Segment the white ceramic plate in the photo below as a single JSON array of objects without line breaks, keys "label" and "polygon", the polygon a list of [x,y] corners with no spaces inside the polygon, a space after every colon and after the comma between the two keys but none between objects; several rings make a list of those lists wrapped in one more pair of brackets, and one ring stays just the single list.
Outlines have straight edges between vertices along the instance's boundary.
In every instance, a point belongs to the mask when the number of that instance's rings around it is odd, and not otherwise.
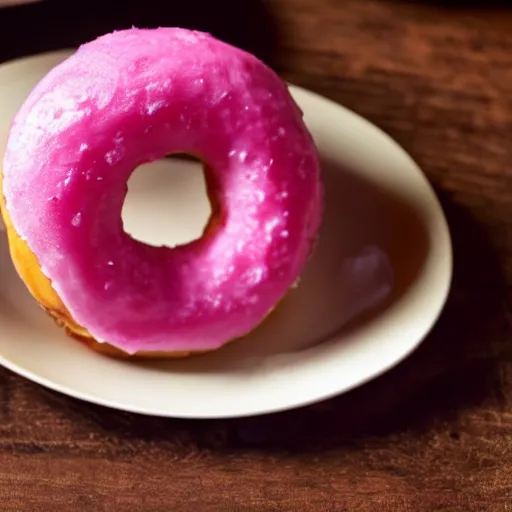
[{"label": "white ceramic plate", "polygon": [[[13,269],[4,235],[0,235],[0,363],[20,375],[70,396],[123,410],[165,416],[197,418],[230,417],[261,414],[300,406],[342,393],[386,371],[413,352],[435,322],[445,302],[451,278],[452,260],[450,237],[442,210],[424,175],[407,154],[385,134],[359,116],[332,102],[294,86],[290,89],[303,110],[322,157],[327,196],[327,207],[319,246],[304,275],[300,288],[292,291],[266,322],[246,339],[238,341],[215,353],[180,361],[134,363],[114,360],[100,355],[66,337],[36,305]],[[169,160],[146,166],[146,173],[136,172],[130,181],[130,191],[123,214],[127,231],[148,242],[182,242],[198,235],[209,213],[200,170],[194,162]],[[347,263],[371,247],[378,248],[388,256],[395,275],[393,290],[383,305],[346,324],[356,303],[354,288],[366,286],[361,282],[347,280]],[[0,155],[4,151],[9,122],[30,90],[43,75],[69,53],[59,52],[23,59],[0,66]],[[370,259],[365,279],[375,279]]]}]

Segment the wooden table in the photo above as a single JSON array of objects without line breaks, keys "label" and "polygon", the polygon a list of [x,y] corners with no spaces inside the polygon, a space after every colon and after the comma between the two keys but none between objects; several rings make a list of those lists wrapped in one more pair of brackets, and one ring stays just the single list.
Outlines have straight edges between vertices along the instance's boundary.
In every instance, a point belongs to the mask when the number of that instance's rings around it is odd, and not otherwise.
[{"label": "wooden table", "polygon": [[511,327],[512,237],[512,7],[489,0],[466,5],[455,2],[380,0],[271,0],[263,6],[255,1],[230,0],[168,2],[168,6],[145,0],[138,9],[114,6],[112,1],[48,1],[0,11],[0,60],[77,43],[115,27],[177,25],[204,29],[258,54],[289,80],[323,94],[364,115],[398,140],[419,162],[438,191],[452,230],[456,258],[454,284],[448,305],[435,330],[412,357],[382,378],[335,400],[298,411],[266,417],[229,421],[184,421],[147,418],[91,406],[48,391],[9,372],[0,369],[0,510],[15,511],[247,511],[374,511],[379,512],[512,511],[512,331]]}]

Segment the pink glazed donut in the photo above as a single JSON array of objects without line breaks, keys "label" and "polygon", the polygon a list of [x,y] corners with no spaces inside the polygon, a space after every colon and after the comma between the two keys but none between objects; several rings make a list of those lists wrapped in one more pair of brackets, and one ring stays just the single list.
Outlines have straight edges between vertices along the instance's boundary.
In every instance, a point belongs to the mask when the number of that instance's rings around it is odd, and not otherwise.
[{"label": "pink glazed donut", "polygon": [[[35,258],[66,314],[54,315],[72,331],[98,345],[108,345],[127,355],[180,355],[213,350],[252,331],[282,299],[301,273],[317,236],[323,210],[323,195],[318,153],[300,112],[283,81],[256,57],[204,33],[176,28],[122,30],[105,35],[80,47],[76,53],[52,70],[34,89],[13,121],[3,165],[3,213]],[[124,231],[121,214],[130,175],[138,165],[178,152],[192,154],[203,160],[213,214],[202,238],[177,247],[152,247],[135,240]],[[51,314],[51,307],[38,299]],[[35,296],[34,287],[25,282]]]}]

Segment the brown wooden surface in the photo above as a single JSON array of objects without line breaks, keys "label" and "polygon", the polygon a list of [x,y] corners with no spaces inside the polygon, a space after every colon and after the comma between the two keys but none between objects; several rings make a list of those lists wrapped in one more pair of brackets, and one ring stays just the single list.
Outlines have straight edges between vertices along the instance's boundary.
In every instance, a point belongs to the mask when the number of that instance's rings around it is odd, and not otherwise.
[{"label": "brown wooden surface", "polygon": [[[512,511],[512,343],[510,286],[512,277],[512,5],[487,0],[480,3],[382,0],[271,0],[265,12],[255,1],[169,2],[159,7],[155,1],[147,0],[137,9],[115,7],[114,2],[82,1],[48,2],[0,11],[0,59],[74,43],[112,28],[132,25],[179,25],[202,28],[257,53],[292,81],[327,96],[363,114],[397,139],[423,167],[442,199],[453,234],[456,260],[454,284],[447,308],[431,336],[411,358],[383,377],[336,400],[306,409],[267,417],[229,421],[180,421],[141,417],[87,405],[49,391],[0,369],[0,510],[17,511],[64,510],[103,511],[390,511]],[[56,21],[57,11],[67,22]]]}]

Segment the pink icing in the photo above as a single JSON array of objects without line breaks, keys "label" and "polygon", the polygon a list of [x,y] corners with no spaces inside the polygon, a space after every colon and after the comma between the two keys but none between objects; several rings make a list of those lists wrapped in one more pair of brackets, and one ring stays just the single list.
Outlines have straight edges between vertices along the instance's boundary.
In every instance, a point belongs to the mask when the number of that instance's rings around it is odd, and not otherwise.
[{"label": "pink icing", "polygon": [[[76,53],[51,71],[34,89],[13,122],[4,159],[4,196],[14,227],[37,257],[43,271],[76,321],[85,327],[98,341],[106,341],[128,352],[157,350],[170,351],[213,349],[252,330],[285,294],[303,269],[321,220],[323,200],[318,157],[314,143],[302,120],[302,115],[279,77],[255,57],[203,33],[174,28],[124,30],[108,34],[80,47]],[[175,152],[187,152],[198,155],[211,166],[219,191],[223,222],[212,236],[175,248],[148,246],[132,239],[123,229],[121,211],[130,174],[137,166]]]}]

